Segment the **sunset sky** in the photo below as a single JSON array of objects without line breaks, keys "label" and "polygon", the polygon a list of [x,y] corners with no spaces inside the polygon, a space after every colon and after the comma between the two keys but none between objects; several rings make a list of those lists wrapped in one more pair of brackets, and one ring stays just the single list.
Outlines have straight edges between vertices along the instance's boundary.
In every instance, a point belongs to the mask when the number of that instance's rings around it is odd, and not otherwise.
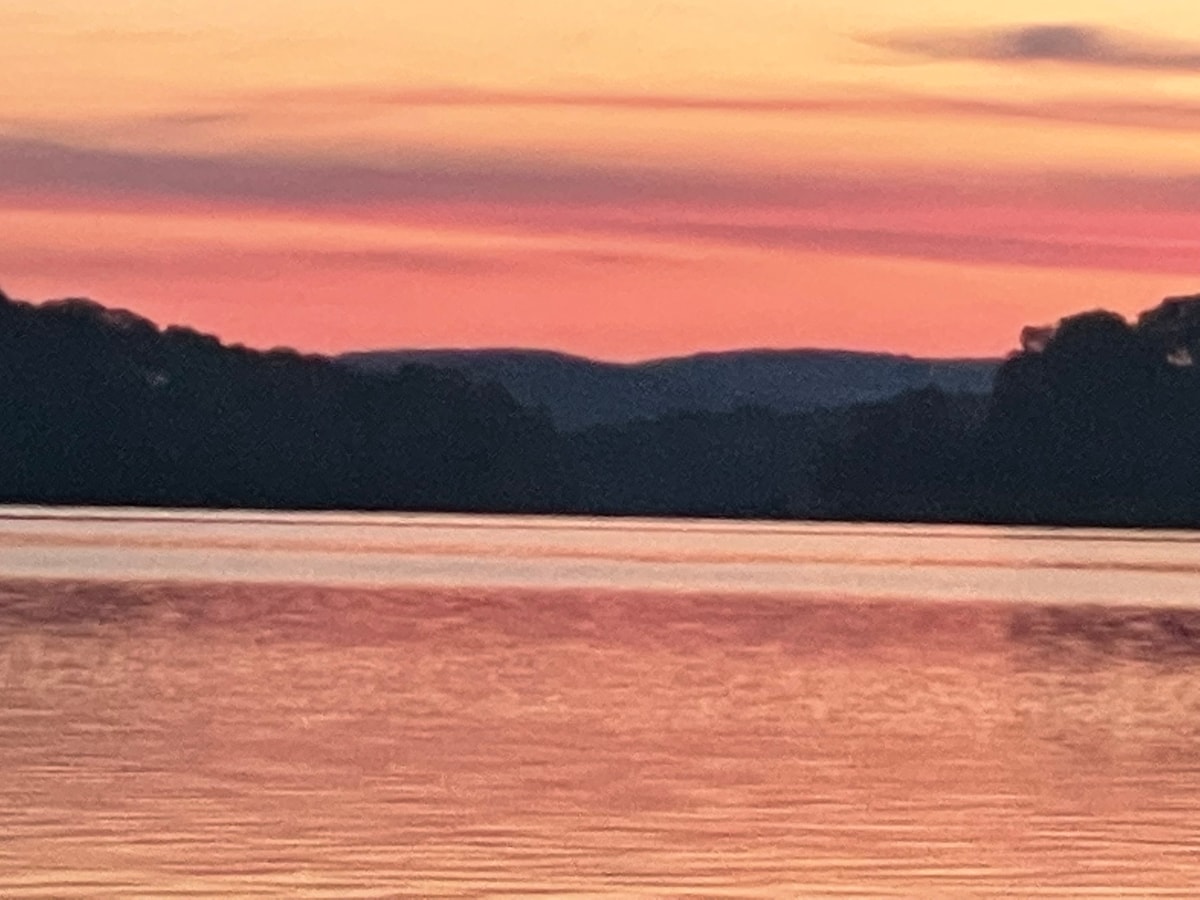
[{"label": "sunset sky", "polygon": [[938,0],[902,4],[886,0],[394,0],[6,0],[0,8],[4,60],[0,86],[0,289],[27,300],[80,295],[259,346],[289,345],[308,350],[422,346],[538,346],[621,360],[736,347],[844,347],[939,355],[993,355],[1012,349],[1021,326],[1100,306],[1131,314],[1170,294],[1200,292],[1200,5],[1193,0],[1017,0],[987,5]]}]

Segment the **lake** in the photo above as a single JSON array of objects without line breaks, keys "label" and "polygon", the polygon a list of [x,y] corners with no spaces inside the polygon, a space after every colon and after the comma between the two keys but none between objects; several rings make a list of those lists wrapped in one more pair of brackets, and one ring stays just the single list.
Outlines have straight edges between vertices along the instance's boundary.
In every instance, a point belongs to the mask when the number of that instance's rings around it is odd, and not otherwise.
[{"label": "lake", "polygon": [[0,890],[2,897],[653,897],[1194,897],[1200,884],[1200,534],[1161,532],[401,515],[216,513],[10,508],[0,513]]}]

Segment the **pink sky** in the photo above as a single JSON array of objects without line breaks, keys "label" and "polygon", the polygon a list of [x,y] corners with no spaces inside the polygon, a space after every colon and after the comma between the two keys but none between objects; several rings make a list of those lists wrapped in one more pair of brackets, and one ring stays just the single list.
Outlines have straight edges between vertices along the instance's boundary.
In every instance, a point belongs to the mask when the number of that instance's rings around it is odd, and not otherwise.
[{"label": "pink sky", "polygon": [[881,0],[632,3],[456,0],[424,5],[362,0],[351,17],[324,0],[131,0],[115,9],[78,0],[16,0],[0,10],[0,28],[15,37],[0,92],[0,288],[29,300],[78,294],[259,346],[287,345],[318,351],[401,346],[539,346],[621,360],[754,345],[844,347],[939,355],[993,355],[1011,349],[1021,327],[1101,305],[1130,315],[1167,295],[1200,291],[1200,13],[1192,4],[1015,0],[985,14],[937,0],[899,10]]}]

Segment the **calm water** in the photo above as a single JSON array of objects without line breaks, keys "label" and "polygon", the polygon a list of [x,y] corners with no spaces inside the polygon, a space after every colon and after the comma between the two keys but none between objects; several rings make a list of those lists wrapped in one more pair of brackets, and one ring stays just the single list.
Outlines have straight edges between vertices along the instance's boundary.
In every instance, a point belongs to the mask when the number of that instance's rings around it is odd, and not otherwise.
[{"label": "calm water", "polygon": [[298,516],[11,510],[0,517],[0,897],[803,897],[1195,897],[1200,886],[1200,535],[991,529],[618,522],[418,516]]}]

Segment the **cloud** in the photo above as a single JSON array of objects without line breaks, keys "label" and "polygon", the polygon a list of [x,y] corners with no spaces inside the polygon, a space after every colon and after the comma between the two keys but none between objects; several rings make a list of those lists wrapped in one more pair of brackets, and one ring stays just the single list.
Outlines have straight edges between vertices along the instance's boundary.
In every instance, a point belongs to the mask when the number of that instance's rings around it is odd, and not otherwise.
[{"label": "cloud", "polygon": [[[1030,101],[1011,99],[894,93],[781,96],[714,96],[679,94],[563,93],[482,91],[465,88],[402,91],[344,87],[274,93],[227,103],[210,97],[198,108],[159,111],[106,118],[92,117],[82,121],[27,118],[0,119],[0,141],[13,148],[23,140],[39,158],[59,157],[74,145],[95,141],[122,142],[134,134],[142,144],[163,143],[186,146],[203,140],[210,147],[228,127],[272,128],[280,120],[295,122],[299,117],[328,122],[377,115],[382,108],[410,109],[441,107],[491,109],[517,107],[673,114],[711,113],[783,116],[844,116],[955,120],[1012,120],[1188,133],[1200,131],[1200,103],[1181,100],[1136,100],[1079,97]],[[408,148],[399,154],[428,161],[431,155]],[[162,157],[162,151],[147,155]]]},{"label": "cloud", "polygon": [[126,198],[139,201],[189,201],[286,210],[334,208],[366,212],[374,208],[459,204],[470,209],[579,208],[638,209],[660,204],[697,208],[756,209],[963,208],[978,204],[1008,203],[1027,206],[1042,201],[1054,208],[1134,206],[1140,209],[1200,213],[1200,175],[1097,175],[1070,172],[1029,175],[974,172],[970,170],[872,171],[806,168],[795,172],[745,171],[554,161],[537,154],[444,154],[418,146],[394,148],[384,159],[350,161],[298,155],[236,155],[208,156],[166,152],[114,150],[0,136],[0,196],[106,198]]},{"label": "cloud", "polygon": [[[263,104],[309,107],[328,106],[345,109],[346,105],[403,108],[443,107],[500,108],[576,108],[658,112],[795,113],[839,111],[854,101],[845,98],[812,96],[719,96],[676,94],[489,90],[459,87],[391,90],[374,87],[341,86],[271,93],[260,99]],[[884,100],[867,103],[877,109]]]},{"label": "cloud", "polygon": [[1078,65],[1130,69],[1200,72],[1200,45],[1174,42],[1080,24],[1033,24],[1011,28],[933,31],[921,33],[905,33],[863,38],[866,43],[936,59],[967,60],[1012,63],[1048,62]]},{"label": "cloud", "polygon": [[835,228],[804,225],[774,225],[734,223],[648,222],[626,226],[632,231],[671,239],[696,238],[735,243],[769,249],[917,259],[971,264],[1145,272],[1195,276],[1200,273],[1200,241],[1162,243],[1136,240],[1074,240],[1042,235],[1023,237],[1006,235],[857,228]]},{"label": "cloud", "polygon": [[66,256],[72,273],[104,276],[136,270],[140,275],[164,278],[230,276],[255,280],[269,280],[302,272],[373,271],[453,276],[490,276],[524,270],[542,271],[553,266],[642,266],[679,265],[680,257],[647,251],[615,249],[598,240],[595,247],[561,246],[458,247],[436,248],[425,246],[371,246],[355,248],[321,246],[287,247],[274,244],[259,246],[214,242],[185,242],[172,246],[91,247],[68,251],[18,236],[0,246],[0,269],[11,276],[33,277],[60,270]]},{"label": "cloud", "polygon": [[230,276],[267,280],[298,271],[384,270],[390,272],[411,272],[452,275],[491,275],[516,268],[516,263],[498,256],[469,251],[460,252],[407,249],[330,250],[324,249],[293,250],[231,246],[193,245],[167,252],[131,248],[127,250],[103,249],[72,250],[67,254],[55,248],[25,246],[19,241],[0,246],[0,265],[8,275],[35,276],[60,270],[67,255],[72,273],[102,276],[137,270],[142,276],[181,277]]},{"label": "cloud", "polygon": [[[1197,274],[1200,242],[1149,235],[1078,239],[1069,233],[1020,235],[1023,215],[1044,222],[1053,211],[1096,214],[1200,215],[1200,176],[1050,174],[1026,175],[947,170],[901,173],[812,170],[794,173],[755,173],[552,163],[530,156],[443,156],[411,148],[397,150],[390,162],[364,163],[281,156],[201,156],[105,150],[0,137],[0,196],[35,209],[117,207],[164,211],[199,204],[231,219],[245,211],[314,213],[454,229],[615,239],[626,245],[673,243],[901,257],[983,264],[1072,267]],[[277,265],[384,267],[454,272],[484,271],[496,261],[474,249],[466,256],[426,256],[384,247],[346,254],[277,254]],[[992,206],[1015,210],[1000,233],[979,233],[971,228],[976,211]],[[576,249],[578,264],[637,263],[630,255]],[[944,223],[935,229],[904,226],[905,209]],[[214,266],[241,266],[237,258],[211,254]],[[518,252],[499,256],[504,266],[522,258]],[[548,255],[526,255],[543,266]]]},{"label": "cloud", "polygon": [[[791,177],[627,165],[556,162],[537,155],[446,155],[418,147],[399,148],[379,162],[351,162],[296,156],[238,155],[212,156],[90,148],[40,140],[0,137],[0,194],[63,195],[178,200],[286,207],[349,207],[439,203],[492,204],[510,206],[618,206],[655,202],[728,205],[816,205],[845,203],[849,198],[845,186],[817,174]],[[899,180],[858,184],[854,192],[865,198],[881,191],[894,198],[908,190]]]},{"label": "cloud", "polygon": [[188,129],[218,125],[227,125],[245,121],[247,117],[243,114],[229,111],[213,111],[211,112],[180,112],[155,114],[125,118],[114,124],[124,128],[132,127],[162,129]]},{"label": "cloud", "polygon": [[959,113],[1001,118],[1015,118],[1042,121],[1154,130],[1188,132],[1200,130],[1200,104],[1168,101],[1123,101],[1076,99],[1046,101],[1034,103],[1019,103],[996,101],[957,101]]},{"label": "cloud", "polygon": [[[514,91],[481,90],[464,87],[404,90],[344,86],[272,93],[223,107],[224,111],[205,114],[167,113],[112,123],[111,133],[127,132],[129,128],[244,123],[281,118],[331,118],[376,115],[382,109],[460,108],[485,109],[525,108],[534,109],[586,109],[598,111],[669,114],[722,113],[731,115],[905,117],[1014,119],[1175,131],[1200,131],[1200,102],[1079,98],[1033,101],[882,92],[868,93],[843,91],[820,95],[776,95],[760,96]],[[93,120],[87,124],[94,133],[99,123]]]},{"label": "cloud", "polygon": [[[652,111],[668,113],[713,112],[782,115],[824,114],[874,116],[907,116],[1005,118],[1183,131],[1200,130],[1200,103],[1145,101],[1115,101],[1100,99],[1075,99],[1028,102],[922,95],[886,94],[870,96],[733,97],[673,95],[575,94],[446,91],[378,94],[373,98],[376,103],[399,106],[554,107]],[[353,95],[343,95],[343,99],[353,101]],[[359,95],[360,102],[371,98]]]}]

